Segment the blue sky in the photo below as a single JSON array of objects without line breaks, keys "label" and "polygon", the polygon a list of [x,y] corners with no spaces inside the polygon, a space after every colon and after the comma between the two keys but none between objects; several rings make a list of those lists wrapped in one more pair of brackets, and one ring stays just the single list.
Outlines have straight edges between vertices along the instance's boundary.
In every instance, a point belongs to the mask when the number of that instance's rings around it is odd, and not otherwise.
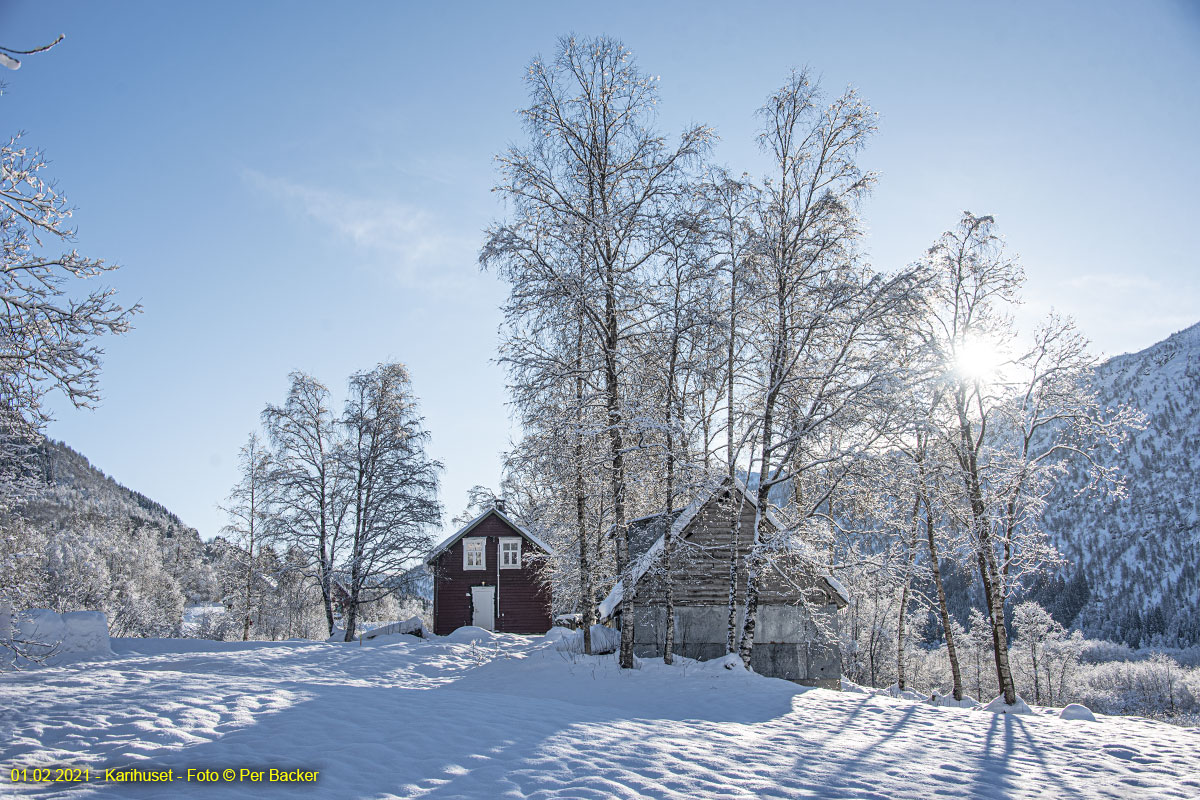
[{"label": "blue sky", "polygon": [[882,177],[865,209],[871,258],[882,269],[913,261],[964,209],[993,215],[1029,274],[1023,318],[1034,319],[1051,307],[1072,314],[1103,353],[1138,350],[1200,319],[1200,271],[1193,241],[1198,209],[1200,104],[1200,11],[1186,2],[1122,4],[800,3],[515,4],[287,3],[48,3],[0,1],[0,45],[24,49],[66,34],[65,43],[6,75],[0,134],[22,130],[53,159],[53,174],[76,208],[79,251],[124,265],[110,282],[146,308],[130,335],[107,342],[101,408],[80,412],[58,403],[50,434],[66,441],[120,481],[163,503],[208,538],[225,522],[216,507],[236,479],[235,456],[265,403],[282,401],[290,369],[309,370],[339,392],[348,374],[391,357],[410,365],[443,474],[447,520],[463,507],[469,486],[498,484],[501,453],[516,432],[507,413],[503,371],[494,362],[504,287],[475,265],[483,228],[505,212],[493,193],[493,155],[522,135],[514,111],[526,102],[521,76],[532,55],[552,52],[558,34],[613,34],[633,49],[643,69],[661,77],[661,127],[674,133],[691,121],[713,125],[722,138],[714,157],[737,171],[761,172],[753,112],[793,66],[809,65],[832,91],[854,84],[881,114],[880,131],[862,161]]}]

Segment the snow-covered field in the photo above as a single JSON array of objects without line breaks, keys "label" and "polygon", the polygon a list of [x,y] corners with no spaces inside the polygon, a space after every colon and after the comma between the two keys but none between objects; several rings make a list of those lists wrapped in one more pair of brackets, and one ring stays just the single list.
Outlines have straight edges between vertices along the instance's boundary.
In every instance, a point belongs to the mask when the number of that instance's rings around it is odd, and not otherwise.
[{"label": "snow-covered field", "polygon": [[[1048,708],[1023,717],[939,707],[873,695],[802,689],[788,683],[724,669],[715,663],[666,667],[655,661],[623,674],[610,656],[582,657],[557,649],[553,640],[464,631],[429,641],[390,635],[368,644],[282,643],[223,643],[195,640],[117,639],[112,660],[0,675],[0,797],[131,797],[494,798],[720,797],[725,798],[1195,798],[1200,797],[1200,732],[1142,719],[1098,716],[1098,722],[1061,720]],[[320,770],[316,784],[184,783],[180,775],[189,768],[273,768]],[[92,782],[72,785],[11,784],[10,769],[90,764]],[[100,767],[173,768],[175,783],[132,785],[97,781]]]}]

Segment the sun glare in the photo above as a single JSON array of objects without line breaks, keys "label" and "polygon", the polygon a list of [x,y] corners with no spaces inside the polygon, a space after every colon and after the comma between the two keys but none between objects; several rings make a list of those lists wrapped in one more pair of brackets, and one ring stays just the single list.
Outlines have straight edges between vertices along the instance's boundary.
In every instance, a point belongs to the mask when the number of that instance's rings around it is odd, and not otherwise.
[{"label": "sun glare", "polygon": [[996,376],[1005,361],[1005,357],[993,342],[977,337],[968,337],[958,347],[955,360],[955,369],[958,374],[971,380],[986,381]]}]

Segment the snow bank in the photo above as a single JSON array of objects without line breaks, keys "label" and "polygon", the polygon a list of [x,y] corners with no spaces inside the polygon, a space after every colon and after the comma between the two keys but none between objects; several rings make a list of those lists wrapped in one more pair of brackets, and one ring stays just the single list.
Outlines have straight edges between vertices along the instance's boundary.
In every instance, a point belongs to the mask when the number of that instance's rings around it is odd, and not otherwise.
[{"label": "snow bank", "polygon": [[99,611],[82,611],[68,612],[61,615],[49,609],[32,609],[18,613],[16,617],[15,638],[27,643],[26,650],[32,658],[46,658],[52,663],[83,658],[113,656],[106,615]]},{"label": "snow bank", "polygon": [[[557,650],[581,655],[584,651],[583,630],[574,631],[566,628],[557,627],[552,629],[546,635],[547,639],[554,642]],[[620,642],[620,633],[615,629],[600,625],[592,625],[591,630],[592,653],[598,655],[616,652]]]},{"label": "snow bank", "polygon": [[26,643],[26,652],[32,657],[38,658],[57,653],[67,633],[61,615],[49,609],[31,609],[18,613],[16,620],[15,639]]},{"label": "snow bank", "polygon": [[876,695],[886,694],[883,690],[863,686],[855,683],[843,675],[840,679],[840,691],[859,694]]},{"label": "snow bank", "polygon": [[1080,720],[1096,722],[1094,714],[1085,706],[1078,704],[1069,704],[1061,710],[1058,716],[1062,719],[1067,720]]},{"label": "snow bank", "polygon": [[62,614],[62,619],[65,634],[60,649],[63,655],[86,657],[97,656],[113,656],[109,634],[106,613],[98,611],[75,611]]},{"label": "snow bank", "polygon": [[710,662],[699,662],[702,663],[709,663],[715,666],[718,666],[728,670],[748,672],[740,656],[735,653],[730,653],[720,658],[710,660]]},{"label": "snow bank", "polygon": [[1005,703],[1003,695],[996,698],[983,707],[982,710],[994,713],[1017,714],[1032,714],[1033,712],[1023,699],[1018,696],[1015,703],[1011,705]]},{"label": "snow bank", "polygon": [[476,626],[463,626],[452,632],[443,638],[444,641],[456,643],[477,643],[486,642],[496,638],[497,634],[492,631]]}]

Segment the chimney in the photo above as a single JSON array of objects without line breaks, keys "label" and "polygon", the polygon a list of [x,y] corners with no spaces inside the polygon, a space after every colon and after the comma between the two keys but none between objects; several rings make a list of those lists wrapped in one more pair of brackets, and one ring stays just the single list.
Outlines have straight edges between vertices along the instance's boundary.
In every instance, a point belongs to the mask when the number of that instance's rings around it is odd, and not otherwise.
[{"label": "chimney", "polygon": [[506,506],[505,501],[501,498],[494,498],[494,506],[496,510],[503,514],[506,513]]}]

